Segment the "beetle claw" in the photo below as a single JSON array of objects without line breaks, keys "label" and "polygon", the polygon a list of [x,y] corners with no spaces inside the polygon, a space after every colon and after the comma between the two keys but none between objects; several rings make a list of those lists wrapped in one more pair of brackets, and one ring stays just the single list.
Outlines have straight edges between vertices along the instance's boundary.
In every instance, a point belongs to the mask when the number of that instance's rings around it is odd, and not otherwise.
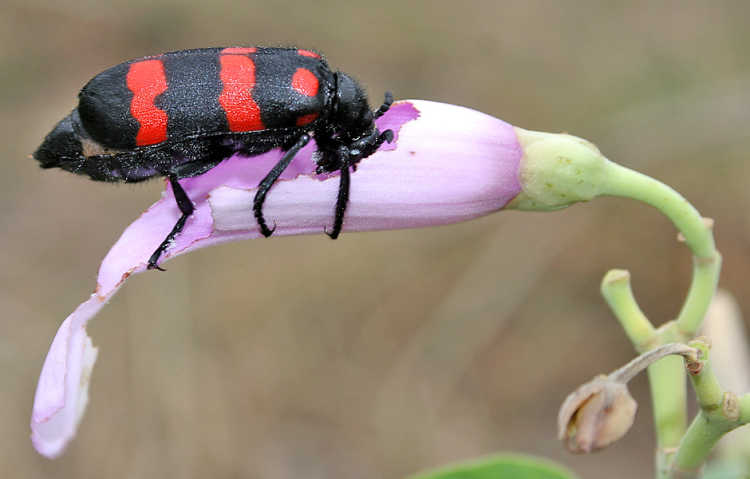
[{"label": "beetle claw", "polygon": [[150,260],[147,266],[147,270],[156,270],[164,272],[167,270],[161,267],[155,262],[152,262]]}]

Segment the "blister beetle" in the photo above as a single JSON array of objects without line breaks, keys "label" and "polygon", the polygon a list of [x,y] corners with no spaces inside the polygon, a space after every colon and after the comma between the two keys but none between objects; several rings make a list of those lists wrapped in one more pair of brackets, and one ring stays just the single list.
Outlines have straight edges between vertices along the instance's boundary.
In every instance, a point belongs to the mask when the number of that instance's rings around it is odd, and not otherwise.
[{"label": "blister beetle", "polygon": [[279,147],[286,153],[259,183],[252,207],[261,233],[268,238],[275,229],[267,226],[263,213],[263,203],[270,189],[298,152],[314,137],[318,148],[317,173],[341,172],[332,230],[326,232],[333,240],[340,234],[349,197],[350,169],[394,137],[391,130],[379,131],[373,121],[388,110],[393,101],[391,94],[386,92],[384,103],[375,111],[371,110],[364,90],[351,76],[339,71],[333,72],[321,56],[313,51],[293,48],[232,47],[185,50],[125,62],[102,72],[89,81],[80,92],[78,106],[56,126],[33,155],[43,168],[58,167],[103,182],[138,182],[157,176],[168,178],[182,216],[148,261],[148,269],[159,269],[159,258],[183,227],[195,208],[178,180],[201,175],[236,152],[252,157]]}]

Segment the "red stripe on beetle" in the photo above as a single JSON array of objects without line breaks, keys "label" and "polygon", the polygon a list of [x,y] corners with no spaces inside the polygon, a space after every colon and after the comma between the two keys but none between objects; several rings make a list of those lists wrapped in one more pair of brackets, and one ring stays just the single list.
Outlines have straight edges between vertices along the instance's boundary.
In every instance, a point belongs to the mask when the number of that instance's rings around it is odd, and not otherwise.
[{"label": "red stripe on beetle", "polygon": [[306,114],[308,115],[303,115],[297,118],[296,123],[297,126],[304,126],[312,122],[318,118],[319,114],[316,112],[317,113]]},{"label": "red stripe on beetle", "polygon": [[253,47],[230,47],[222,50],[221,53],[224,54],[247,54],[256,53],[257,48]]},{"label": "red stripe on beetle", "polygon": [[303,68],[298,68],[293,75],[292,80],[292,86],[294,90],[303,95],[313,97],[317,95],[319,87],[319,80],[310,70]]},{"label": "red stripe on beetle", "polygon": [[126,79],[126,85],[133,95],[130,105],[130,114],[139,122],[139,128],[136,138],[136,146],[143,146],[151,145],[167,141],[167,125],[168,117],[166,112],[156,106],[154,102],[156,97],[167,90],[167,83],[163,63],[157,59],[151,59],[130,64]]},{"label": "red stripe on beetle", "polygon": [[304,56],[315,58],[320,58],[322,57],[318,54],[312,51],[303,49],[298,49],[298,54]]},{"label": "red stripe on beetle", "polygon": [[241,132],[261,130],[266,129],[260,117],[260,108],[252,97],[252,91],[256,83],[255,74],[255,63],[251,58],[241,55],[229,54],[220,56],[220,78],[224,87],[218,99],[219,103],[225,111],[230,130],[234,132]]}]

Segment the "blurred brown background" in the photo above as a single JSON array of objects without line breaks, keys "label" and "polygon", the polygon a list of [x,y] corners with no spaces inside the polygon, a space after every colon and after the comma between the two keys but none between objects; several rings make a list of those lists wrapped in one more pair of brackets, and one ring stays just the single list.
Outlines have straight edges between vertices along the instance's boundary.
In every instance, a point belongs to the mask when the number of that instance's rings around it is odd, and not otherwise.
[{"label": "blurred brown background", "polygon": [[634,390],[641,407],[634,430],[613,448],[589,457],[570,457],[555,439],[556,407],[581,382],[630,360],[632,349],[598,293],[600,278],[612,266],[631,269],[637,297],[650,318],[659,323],[676,315],[689,282],[690,256],[667,221],[649,207],[618,199],[603,199],[553,214],[501,213],[473,222],[442,228],[345,235],[334,243],[323,235],[238,243],[202,250],[168,263],[169,273],[134,276],[88,329],[101,353],[93,375],[90,405],[76,439],[62,458],[51,462],[35,454],[28,439],[31,402],[42,361],[58,324],[93,290],[97,265],[125,227],[160,195],[161,181],[132,186],[99,184],[59,171],[42,171],[27,157],[56,122],[73,107],[78,89],[95,73],[125,59],[177,49],[222,45],[296,45],[323,50],[331,64],[362,79],[374,99],[390,88],[398,98],[422,98],[470,106],[529,129],[570,132],[593,141],[612,159],[666,181],[716,221],[717,242],[725,258],[722,286],[736,293],[745,312],[750,313],[747,272],[750,267],[750,168],[750,32],[746,2],[564,2],[415,2],[172,1],[5,0],[0,7],[0,131],[3,171],[0,175],[0,478],[398,478],[423,468],[501,450],[540,454],[563,462],[587,478],[650,477],[654,442],[645,379],[637,379]]}]

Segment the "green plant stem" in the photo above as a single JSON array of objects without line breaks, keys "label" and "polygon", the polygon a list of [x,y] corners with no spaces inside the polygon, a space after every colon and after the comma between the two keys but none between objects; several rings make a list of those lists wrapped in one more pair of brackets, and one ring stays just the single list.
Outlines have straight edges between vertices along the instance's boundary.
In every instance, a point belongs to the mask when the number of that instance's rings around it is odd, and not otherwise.
[{"label": "green plant stem", "polygon": [[602,280],[601,287],[602,294],[610,307],[615,313],[627,335],[639,353],[645,352],[653,348],[656,343],[656,330],[639,307],[634,297],[630,283],[630,273],[625,270],[615,269],[609,271]]},{"label": "green plant stem", "polygon": [[[632,294],[627,273],[622,270],[613,270],[606,275],[602,284],[602,293],[639,353],[670,342],[685,342],[695,335],[707,311],[717,286],[722,258],[716,249],[710,225],[700,215],[697,210],[672,188],[652,178],[609,161],[606,166],[607,182],[601,189],[600,194],[631,198],[653,206],[669,218],[678,229],[694,256],[693,278],[683,306],[676,320],[670,321],[656,329],[641,311]],[[657,439],[657,452],[656,461],[658,478],[667,478],[678,446],[686,431],[687,419],[686,382],[682,361],[678,358],[667,357],[651,365],[648,369]]]},{"label": "green plant stem", "polygon": [[702,340],[694,340],[689,345],[701,351],[698,361],[686,360],[687,368],[690,373],[691,381],[697,397],[700,410],[688,429],[682,440],[671,464],[670,477],[684,479],[700,477],[700,469],[717,441],[726,433],[749,422],[750,420],[750,396],[746,395],[739,399],[732,393],[724,391],[712,370],[710,361],[708,344]]},{"label": "green plant stem", "polygon": [[724,391],[713,371],[711,363],[709,360],[710,348],[704,337],[689,342],[690,346],[700,351],[696,361],[687,361],[687,366],[688,370],[694,369],[695,373],[691,374],[691,381],[700,408],[704,410],[710,410],[716,408],[721,405],[724,394]]},{"label": "green plant stem", "polygon": [[[703,257],[693,256],[693,279],[686,300],[683,305],[676,321],[676,326],[685,337],[693,337],[699,329],[705,316],[708,306],[716,291],[719,279],[722,259],[720,254],[714,249],[713,255],[709,257]],[[711,242],[713,245],[713,238],[711,234]]]},{"label": "green plant stem", "polygon": [[721,264],[721,257],[716,249],[711,229],[693,206],[672,188],[654,179],[640,173],[610,162],[607,167],[607,183],[602,190],[602,194],[632,198],[653,206],[669,218],[681,233],[694,256],[694,270],[693,279],[684,304],[676,320],[678,329],[685,335],[693,336],[700,326],[716,289]]},{"label": "green plant stem", "polygon": [[668,357],[656,362],[648,368],[648,375],[651,391],[654,420],[657,437],[656,462],[661,465],[658,477],[663,477],[671,461],[672,457],[684,434],[687,426],[687,400],[686,381],[681,358]]},{"label": "green plant stem", "polygon": [[683,479],[700,477],[701,469],[708,455],[716,443],[722,436],[736,427],[730,421],[713,418],[702,409],[696,416],[685,435],[678,451],[675,455],[671,467],[671,477]]}]

